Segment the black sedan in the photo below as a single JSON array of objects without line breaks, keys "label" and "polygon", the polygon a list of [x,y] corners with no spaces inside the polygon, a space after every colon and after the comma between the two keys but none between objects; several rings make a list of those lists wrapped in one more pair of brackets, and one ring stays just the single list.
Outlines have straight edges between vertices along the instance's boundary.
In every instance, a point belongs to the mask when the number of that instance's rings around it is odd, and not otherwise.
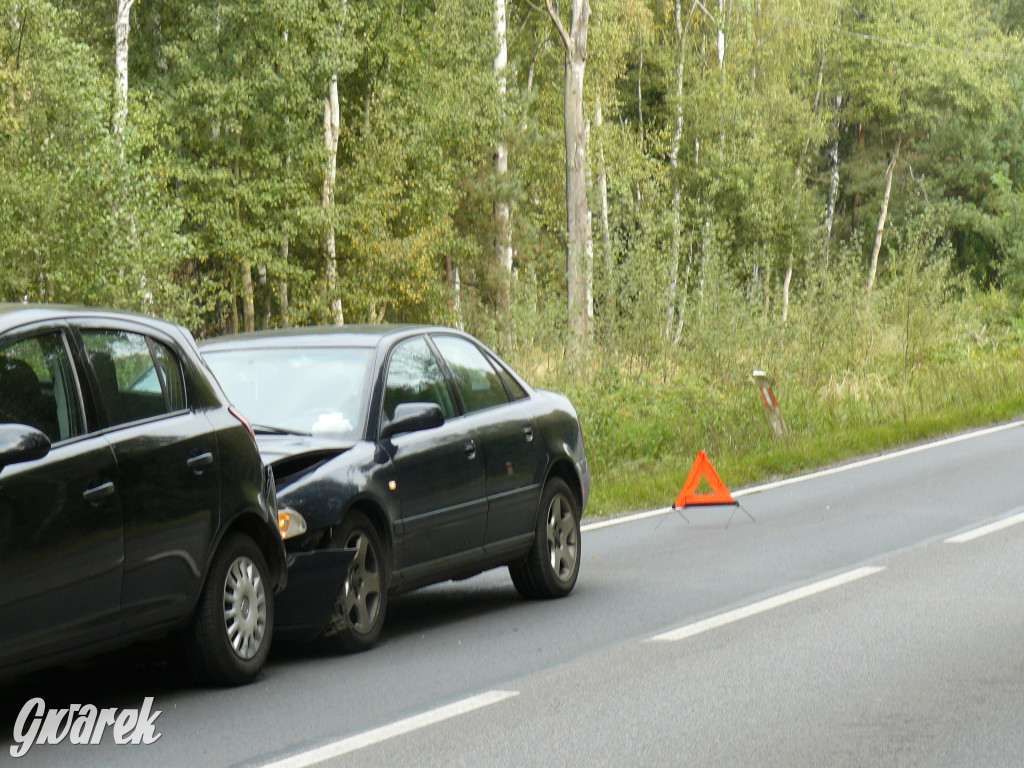
[{"label": "black sedan", "polygon": [[[339,547],[356,549],[355,561],[340,574],[325,566],[290,572],[288,589],[281,595],[278,628],[298,636],[321,636],[342,650],[363,650],[374,643],[382,630],[388,596],[440,581],[465,578],[490,568],[508,565],[515,586],[524,597],[561,597],[573,590],[580,563],[580,519],[589,495],[590,478],[579,421],[570,401],[562,395],[532,388],[486,347],[469,335],[448,328],[407,326],[348,326],[340,328],[294,329],[225,337],[202,344],[201,351],[233,402],[252,419],[263,458],[274,470],[282,513],[306,531],[287,540],[289,552],[326,553]],[[325,589],[330,598],[317,604]]]},{"label": "black sedan", "polygon": [[253,679],[267,659],[274,623],[274,595],[286,582],[285,554],[276,514],[272,478],[264,469],[248,423],[229,403],[203,362],[187,329],[148,317],[86,309],[0,304],[0,673],[12,673],[82,657],[142,639],[176,633],[191,665],[207,680],[231,685]]}]

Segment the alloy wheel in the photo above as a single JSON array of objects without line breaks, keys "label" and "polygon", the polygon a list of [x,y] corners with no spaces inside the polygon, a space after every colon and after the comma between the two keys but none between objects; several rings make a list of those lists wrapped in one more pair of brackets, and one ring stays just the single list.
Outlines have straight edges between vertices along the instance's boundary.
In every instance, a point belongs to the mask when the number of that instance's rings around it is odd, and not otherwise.
[{"label": "alloy wheel", "polygon": [[376,549],[368,535],[359,529],[351,532],[345,547],[356,549],[356,554],[351,564],[341,595],[341,610],[351,626],[357,633],[364,634],[369,633],[375,625],[381,606],[381,594],[380,564]]},{"label": "alloy wheel", "polygon": [[549,560],[552,572],[559,580],[565,582],[572,578],[575,568],[579,550],[579,535],[577,523],[570,504],[561,493],[556,493],[552,499],[547,514],[547,537]]}]

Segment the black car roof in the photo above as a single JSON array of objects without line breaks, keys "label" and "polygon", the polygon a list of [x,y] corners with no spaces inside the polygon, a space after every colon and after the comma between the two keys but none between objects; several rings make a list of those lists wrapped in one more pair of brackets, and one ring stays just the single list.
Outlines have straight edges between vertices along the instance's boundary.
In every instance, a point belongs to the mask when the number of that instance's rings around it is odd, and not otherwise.
[{"label": "black car roof", "polygon": [[28,324],[42,321],[66,319],[109,319],[129,321],[144,324],[174,336],[179,336],[183,329],[178,325],[155,317],[127,312],[90,307],[50,304],[0,303],[0,333]]},{"label": "black car roof", "polygon": [[209,339],[199,343],[203,352],[218,350],[288,346],[322,347],[335,346],[364,347],[370,348],[405,337],[427,332],[440,332],[466,335],[459,331],[441,326],[398,324],[382,324],[378,325],[353,325],[288,328],[229,335]]}]

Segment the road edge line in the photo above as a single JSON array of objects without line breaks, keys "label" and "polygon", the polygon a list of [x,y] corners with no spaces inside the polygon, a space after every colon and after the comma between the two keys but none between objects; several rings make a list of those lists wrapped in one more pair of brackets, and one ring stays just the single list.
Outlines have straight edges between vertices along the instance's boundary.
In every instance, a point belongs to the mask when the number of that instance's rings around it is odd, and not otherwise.
[{"label": "road edge line", "polygon": [[[1024,426],[1024,421],[1015,421],[949,437],[843,465],[792,477],[732,492],[733,497],[741,497],[823,477],[828,476],[948,445],[979,437],[986,436],[1014,428]],[[580,531],[585,532],[627,523],[666,514],[673,511],[673,506],[662,508],[599,521],[582,526]]]}]

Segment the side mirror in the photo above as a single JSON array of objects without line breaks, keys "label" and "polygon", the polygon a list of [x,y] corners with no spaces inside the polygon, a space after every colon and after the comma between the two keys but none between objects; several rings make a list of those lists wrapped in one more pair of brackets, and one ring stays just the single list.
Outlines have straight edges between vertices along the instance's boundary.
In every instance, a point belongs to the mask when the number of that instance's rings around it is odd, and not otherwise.
[{"label": "side mirror", "polygon": [[35,460],[46,456],[50,450],[51,444],[47,436],[37,429],[23,424],[0,424],[0,468],[7,465]]},{"label": "side mirror", "polygon": [[394,416],[381,430],[381,440],[385,439],[397,434],[431,429],[443,425],[445,421],[443,414],[439,406],[433,403],[418,402],[400,404],[396,407]]}]

